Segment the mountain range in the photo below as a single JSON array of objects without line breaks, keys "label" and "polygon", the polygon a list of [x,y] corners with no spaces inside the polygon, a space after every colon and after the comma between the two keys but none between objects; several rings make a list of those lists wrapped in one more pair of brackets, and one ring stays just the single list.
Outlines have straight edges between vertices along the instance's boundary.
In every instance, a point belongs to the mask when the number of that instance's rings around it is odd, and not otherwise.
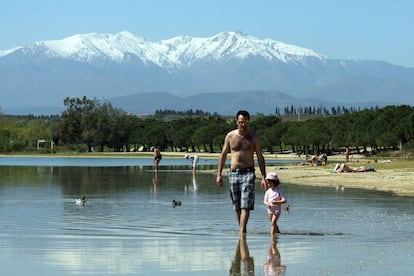
[{"label": "mountain range", "polygon": [[115,34],[79,34],[59,40],[41,41],[0,52],[0,104],[3,114],[58,114],[64,110],[63,99],[67,97],[86,97],[111,102],[114,106],[136,114],[147,113],[151,114],[160,109],[188,110],[195,109],[227,115],[233,114],[239,109],[246,109],[253,113],[273,114],[276,108],[282,109],[287,106],[352,106],[357,107],[414,104],[414,69],[379,61],[331,59],[312,50],[268,39],[260,39],[240,32],[223,32],[207,38],[180,36],[156,42],[151,42],[127,32],[122,32]]}]

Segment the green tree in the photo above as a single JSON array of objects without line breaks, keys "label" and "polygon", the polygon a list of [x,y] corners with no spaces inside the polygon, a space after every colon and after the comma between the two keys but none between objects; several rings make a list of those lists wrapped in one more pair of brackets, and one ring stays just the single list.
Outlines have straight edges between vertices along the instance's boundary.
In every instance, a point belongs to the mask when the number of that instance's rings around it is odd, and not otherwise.
[{"label": "green tree", "polygon": [[282,143],[290,146],[293,152],[298,152],[299,150],[305,152],[305,148],[306,144],[304,142],[304,133],[302,129],[303,122],[295,121],[288,121],[283,123],[285,131],[281,138]]},{"label": "green tree", "polygon": [[277,146],[281,149],[282,145],[282,141],[281,139],[285,131],[281,123],[281,118],[273,115],[265,116],[262,115],[255,118],[251,123],[251,127],[261,139],[262,144],[262,148],[268,151],[273,153],[273,146]]},{"label": "green tree", "polygon": [[153,118],[149,118],[144,120],[144,126],[143,130],[144,130],[143,134],[145,142],[147,143],[146,146],[148,148],[155,146],[161,149],[165,149],[168,145],[168,141],[166,135],[166,123],[160,120],[157,120]]},{"label": "green tree", "polygon": [[10,150],[10,131],[6,129],[0,128],[0,151],[5,152],[11,151]]},{"label": "green tree", "polygon": [[171,121],[167,125],[166,131],[166,135],[171,144],[174,151],[180,151],[185,148],[186,150],[189,146],[193,152],[195,151],[195,147],[192,141],[192,136],[198,127],[202,125],[202,118],[190,117],[186,117]]},{"label": "green tree", "polygon": [[[92,124],[85,116],[90,116],[91,110],[95,108],[95,101],[88,99],[84,96],[82,99],[78,98],[70,98],[68,97],[64,99],[64,105],[67,109],[61,114],[62,120],[57,129],[59,139],[62,143],[79,145],[82,143],[90,143],[87,150],[92,151],[91,145],[94,133],[94,129],[86,129],[84,133],[85,124],[94,128]],[[84,138],[88,140],[84,142]]]}]

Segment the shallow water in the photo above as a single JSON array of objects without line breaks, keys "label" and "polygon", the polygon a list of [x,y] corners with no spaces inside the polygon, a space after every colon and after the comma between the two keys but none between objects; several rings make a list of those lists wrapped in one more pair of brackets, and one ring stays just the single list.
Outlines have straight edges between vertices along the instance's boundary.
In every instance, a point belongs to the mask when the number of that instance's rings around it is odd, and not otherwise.
[{"label": "shallow water", "polygon": [[[146,158],[130,157],[126,156],[125,158],[119,157],[108,157],[104,158],[98,157],[57,157],[45,155],[45,156],[28,157],[14,156],[0,156],[0,166],[51,166],[56,167],[69,166],[105,167],[140,166],[153,166],[153,158],[148,157]],[[163,166],[176,166],[183,166],[187,169],[190,161],[185,159],[183,154],[183,159],[177,158],[163,158],[161,162]],[[217,166],[217,159],[210,159],[200,158],[198,164],[204,168],[211,166]],[[302,160],[272,159],[267,161],[267,165],[293,163],[299,162]]]},{"label": "shallow water", "polygon": [[[311,187],[292,185],[281,185],[289,200],[290,212],[282,214],[278,225],[283,232],[274,243],[270,236],[265,207],[262,203],[263,194],[257,182],[256,210],[251,213],[246,239],[239,240],[238,229],[226,187],[218,188],[215,183],[215,176],[200,170],[194,177],[186,161],[172,166],[162,166],[157,176],[152,167],[145,165],[126,165],[121,161],[110,166],[91,166],[79,160],[78,166],[23,166],[0,166],[0,271],[1,275],[69,275],[76,274],[99,275],[105,274],[122,275],[243,275],[278,275],[275,271],[289,275],[409,275],[413,273],[414,199],[394,196],[386,193],[349,189],[342,192],[331,188]],[[86,206],[75,204],[74,199],[83,195],[87,196]],[[174,208],[171,203],[173,199],[180,200],[183,204]],[[251,270],[251,274],[243,274],[243,269]],[[200,169],[210,168],[208,163]]]}]

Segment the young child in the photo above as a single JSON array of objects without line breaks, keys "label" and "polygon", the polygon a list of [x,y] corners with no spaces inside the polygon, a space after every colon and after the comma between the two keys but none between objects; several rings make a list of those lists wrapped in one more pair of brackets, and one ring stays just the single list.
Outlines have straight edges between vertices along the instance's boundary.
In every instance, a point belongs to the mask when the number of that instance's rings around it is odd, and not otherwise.
[{"label": "young child", "polygon": [[276,173],[268,173],[266,176],[266,180],[268,189],[266,191],[264,197],[264,205],[268,207],[267,214],[268,212],[269,219],[271,223],[271,234],[280,233],[277,223],[281,213],[281,204],[288,202],[283,192],[279,187],[280,184],[279,179]]}]

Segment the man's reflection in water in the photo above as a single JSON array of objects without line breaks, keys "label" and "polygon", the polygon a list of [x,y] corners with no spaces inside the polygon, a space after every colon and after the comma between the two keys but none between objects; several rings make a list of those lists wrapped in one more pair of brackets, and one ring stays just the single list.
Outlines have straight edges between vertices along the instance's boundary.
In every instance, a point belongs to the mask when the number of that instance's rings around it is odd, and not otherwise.
[{"label": "man's reflection in water", "polygon": [[156,171],[154,175],[152,180],[153,182],[152,192],[155,193],[159,192],[158,191],[159,183],[158,175],[158,171]]},{"label": "man's reflection in water", "polygon": [[236,248],[235,256],[230,269],[230,275],[234,276],[237,275],[254,275],[254,259],[250,255],[246,240],[246,234],[245,234],[240,235],[240,236],[238,244]]},{"label": "man's reflection in water", "polygon": [[268,256],[267,260],[264,266],[264,272],[266,276],[278,276],[285,275],[286,270],[286,266],[281,265],[281,258],[280,253],[277,247],[277,244],[278,240],[276,235],[272,235],[271,242],[269,249]]}]

